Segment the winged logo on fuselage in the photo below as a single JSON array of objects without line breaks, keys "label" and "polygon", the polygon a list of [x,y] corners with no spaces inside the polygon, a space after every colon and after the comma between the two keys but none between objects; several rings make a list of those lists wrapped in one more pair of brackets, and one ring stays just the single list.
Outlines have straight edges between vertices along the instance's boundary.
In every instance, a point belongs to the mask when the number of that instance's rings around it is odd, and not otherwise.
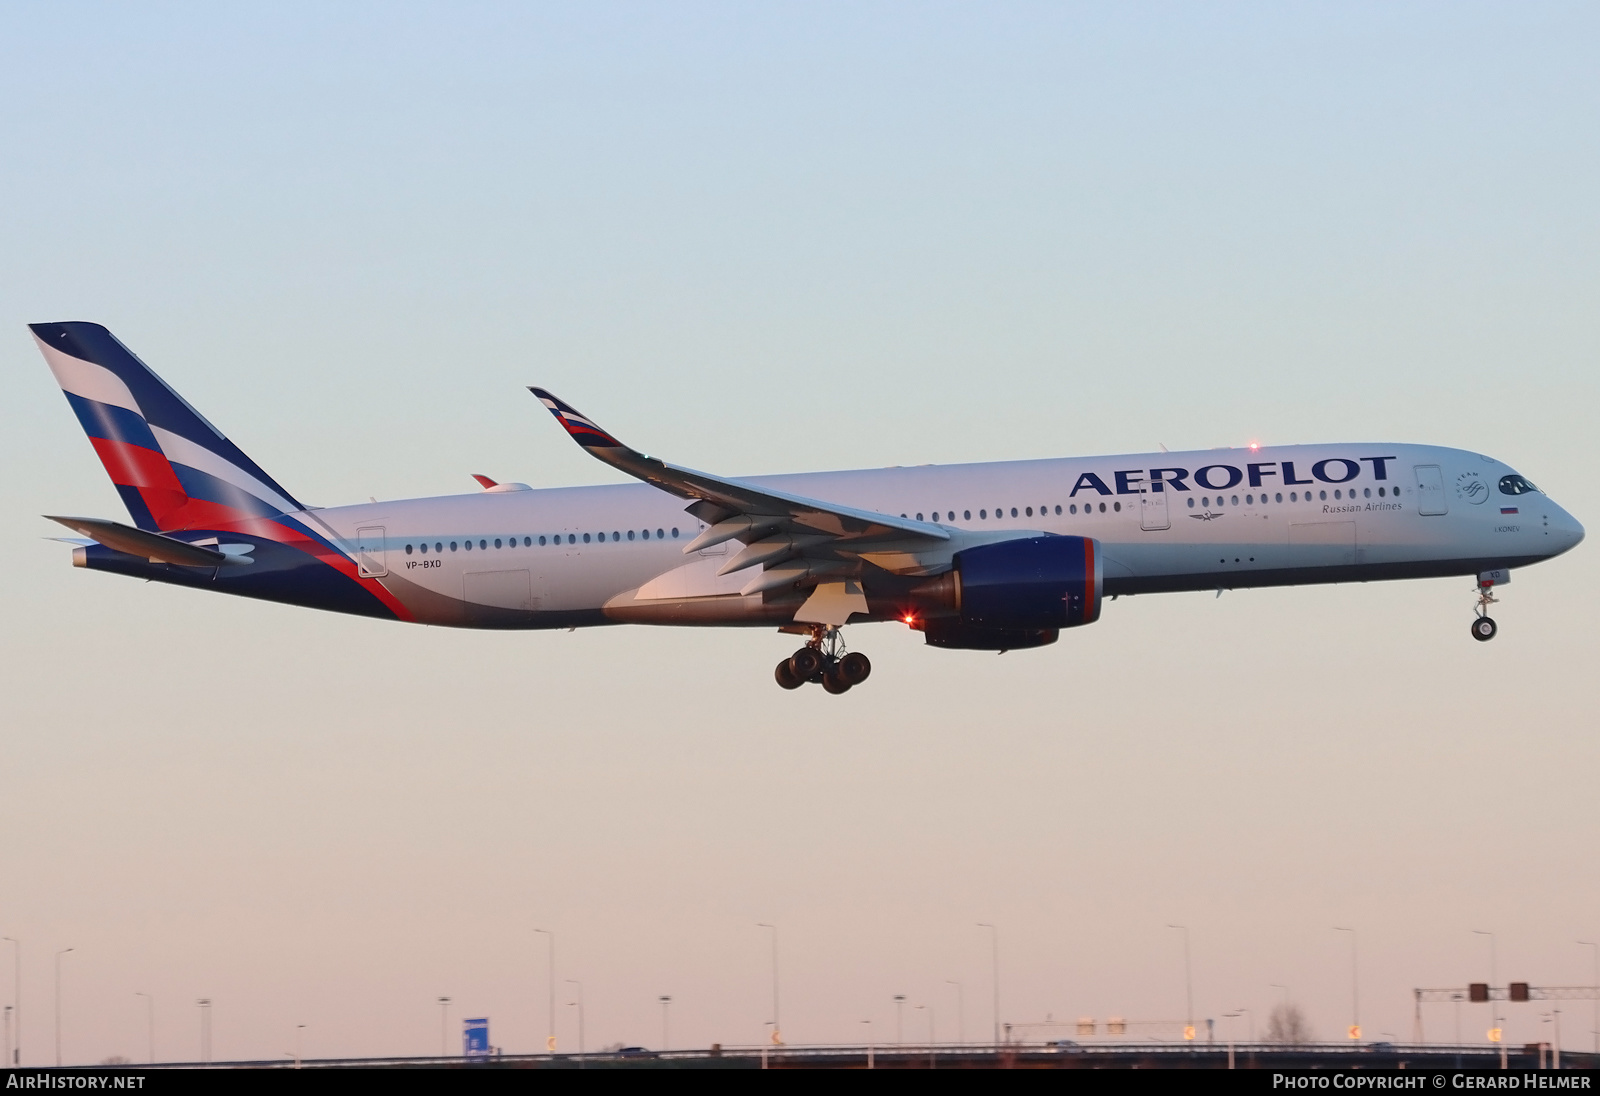
[{"label": "winged logo on fuselage", "polygon": [[1471,504],[1477,505],[1485,502],[1489,496],[1489,490],[1487,485],[1476,471],[1467,471],[1458,476],[1455,484],[1458,497],[1463,499]]}]

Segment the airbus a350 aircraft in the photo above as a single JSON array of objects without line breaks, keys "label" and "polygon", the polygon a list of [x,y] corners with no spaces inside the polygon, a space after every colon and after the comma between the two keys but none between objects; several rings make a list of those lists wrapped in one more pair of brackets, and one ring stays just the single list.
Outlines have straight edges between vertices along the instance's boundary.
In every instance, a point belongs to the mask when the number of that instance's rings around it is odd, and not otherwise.
[{"label": "airbus a350 aircraft", "polygon": [[133,527],[104,519],[53,517],[86,539],[73,539],[75,566],[303,606],[426,624],[498,629],[547,629],[617,623],[773,627],[808,639],[774,674],[785,689],[812,682],[840,694],[869,676],[867,657],[845,652],[839,627],[851,621],[903,621],[935,647],[997,651],[1050,645],[1062,629],[1094,623],[1108,597],[1159,592],[1470,575],[1478,582],[1473,637],[1488,641],[1497,630],[1486,610],[1511,570],[1562,554],[1583,539],[1582,525],[1516,471],[1491,457],[1454,449],[1405,444],[1332,444],[725,478],[672,465],[628,447],[547,390],[530,389],[580,446],[640,483],[543,490],[476,477],[485,489],[473,494],[324,508],[302,505],[99,324],[72,322],[30,325],[33,335],[133,518]]}]

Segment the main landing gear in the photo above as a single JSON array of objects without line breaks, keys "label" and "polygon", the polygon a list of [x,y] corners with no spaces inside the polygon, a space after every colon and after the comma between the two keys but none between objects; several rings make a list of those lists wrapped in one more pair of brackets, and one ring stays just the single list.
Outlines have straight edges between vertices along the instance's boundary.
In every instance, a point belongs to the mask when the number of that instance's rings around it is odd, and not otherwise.
[{"label": "main landing gear", "polygon": [[1471,626],[1471,634],[1477,641],[1487,641],[1494,638],[1498,629],[1496,622],[1487,615],[1489,605],[1497,603],[1497,599],[1491,594],[1494,584],[1492,580],[1480,579],[1478,585],[1478,603],[1476,609],[1476,616]]},{"label": "main landing gear", "polygon": [[820,683],[829,694],[842,694],[868,678],[872,666],[866,656],[858,652],[844,653],[844,644],[838,627],[818,625],[812,628],[810,640],[790,657],[777,664],[774,675],[778,685],[787,690],[793,690],[808,682]]}]

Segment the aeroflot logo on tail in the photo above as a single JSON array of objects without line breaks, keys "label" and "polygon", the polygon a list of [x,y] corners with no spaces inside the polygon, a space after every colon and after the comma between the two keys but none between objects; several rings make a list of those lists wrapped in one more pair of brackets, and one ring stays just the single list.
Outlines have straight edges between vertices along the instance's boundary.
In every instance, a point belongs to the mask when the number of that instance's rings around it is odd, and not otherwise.
[{"label": "aeroflot logo on tail", "polygon": [[1115,491],[1093,471],[1079,474],[1069,497],[1075,497],[1081,491],[1093,491],[1101,495],[1122,495],[1193,490],[1197,487],[1213,491],[1227,490],[1245,483],[1254,488],[1275,485],[1302,485],[1315,483],[1342,484],[1356,480],[1362,473],[1362,464],[1370,462],[1373,480],[1388,480],[1387,464],[1396,456],[1322,459],[1311,463],[1299,462],[1310,476],[1302,477],[1294,461],[1251,462],[1241,467],[1228,464],[1213,464],[1190,470],[1178,467],[1153,468],[1146,470],[1120,470],[1113,473]]}]

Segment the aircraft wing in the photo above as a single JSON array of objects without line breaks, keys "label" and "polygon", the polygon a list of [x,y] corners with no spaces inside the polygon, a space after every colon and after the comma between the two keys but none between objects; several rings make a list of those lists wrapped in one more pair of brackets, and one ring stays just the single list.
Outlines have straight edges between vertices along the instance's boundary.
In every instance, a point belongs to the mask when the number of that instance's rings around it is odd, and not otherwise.
[{"label": "aircraft wing", "polygon": [[730,540],[738,540],[747,547],[724,566],[720,574],[765,564],[766,572],[744,588],[745,595],[790,584],[805,586],[825,577],[858,573],[862,557],[894,548],[913,551],[920,545],[931,549],[950,539],[950,532],[937,525],[813,499],[673,465],[630,448],[547,390],[529,387],[579,445],[595,457],[632,476],[678,497],[693,500],[687,510],[709,526],[683,549],[686,554]]}]

